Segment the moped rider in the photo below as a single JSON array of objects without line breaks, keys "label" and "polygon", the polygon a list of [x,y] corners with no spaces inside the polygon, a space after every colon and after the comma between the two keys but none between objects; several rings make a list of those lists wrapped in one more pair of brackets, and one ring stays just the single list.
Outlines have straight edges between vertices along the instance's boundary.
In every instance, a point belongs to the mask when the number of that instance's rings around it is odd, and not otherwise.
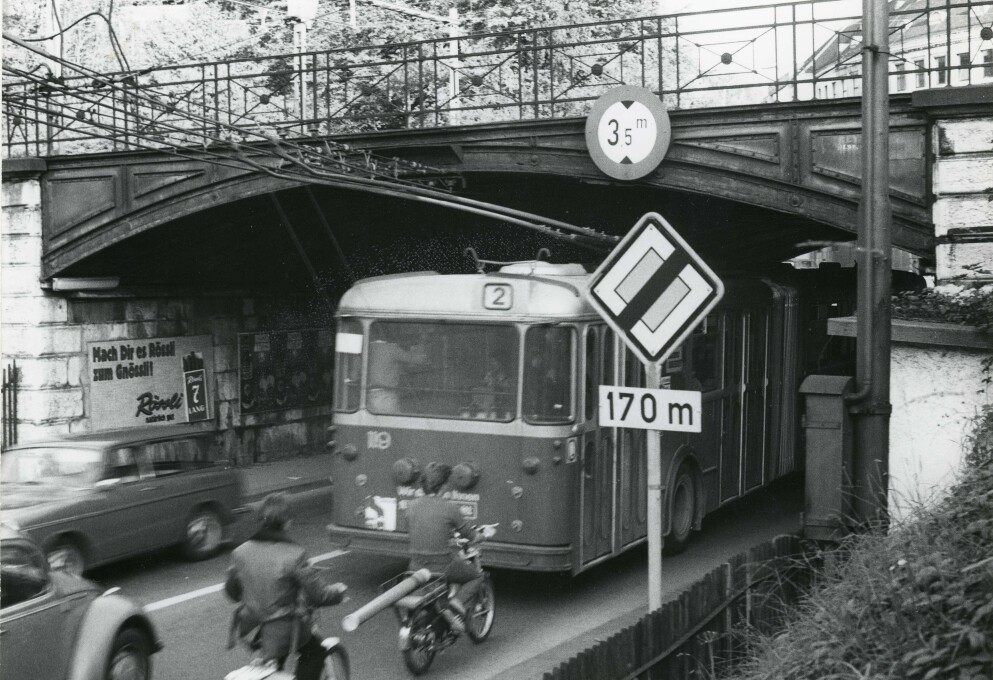
[{"label": "moped rider", "polygon": [[481,567],[476,563],[462,559],[450,540],[456,533],[469,541],[471,546],[495,535],[495,527],[486,526],[477,531],[468,519],[463,517],[458,504],[438,495],[449,476],[451,471],[448,465],[432,462],[426,465],[420,479],[424,494],[411,502],[407,510],[409,529],[411,559],[408,567],[412,572],[425,567],[433,573],[443,575],[449,583],[460,584],[457,595],[449,599],[449,606],[442,614],[456,632],[463,633],[466,605],[472,605],[484,578]]},{"label": "moped rider", "polygon": [[[281,671],[296,639],[299,655],[296,670],[296,680],[318,680],[322,670],[326,651],[312,630],[311,609],[341,603],[347,587],[341,583],[329,583],[325,572],[312,566],[303,547],[294,542],[286,533],[291,518],[288,500],[285,493],[272,493],[264,499],[260,512],[262,528],[248,540],[234,550],[225,585],[225,592],[233,600],[241,603],[232,619],[229,637],[229,648],[234,645],[235,635],[258,642],[264,660],[275,660]],[[302,601],[305,606],[302,610],[298,604]]]}]

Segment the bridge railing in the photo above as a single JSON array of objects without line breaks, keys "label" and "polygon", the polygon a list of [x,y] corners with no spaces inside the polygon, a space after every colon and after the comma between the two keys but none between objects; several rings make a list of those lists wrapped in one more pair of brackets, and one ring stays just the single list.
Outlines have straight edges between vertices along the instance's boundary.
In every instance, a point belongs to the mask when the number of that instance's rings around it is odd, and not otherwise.
[{"label": "bridge railing", "polygon": [[[658,93],[669,109],[791,102],[860,95],[862,42],[858,0],[810,0],[803,2],[467,35],[463,37],[151,68],[129,73],[95,74],[66,66],[66,78],[52,78],[39,69],[3,86],[4,152],[6,156],[35,156],[210,144],[223,139],[303,138],[387,129],[428,128],[517,120],[535,120],[585,115],[593,100],[620,83],[644,87]],[[891,13],[891,92],[993,82],[993,0],[919,0]]]}]

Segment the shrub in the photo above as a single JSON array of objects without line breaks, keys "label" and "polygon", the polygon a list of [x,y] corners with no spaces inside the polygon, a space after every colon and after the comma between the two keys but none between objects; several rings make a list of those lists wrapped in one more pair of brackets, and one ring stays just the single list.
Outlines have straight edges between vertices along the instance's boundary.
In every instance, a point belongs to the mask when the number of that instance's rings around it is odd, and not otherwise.
[{"label": "shrub", "polygon": [[987,680],[993,677],[993,408],[988,408],[975,428],[966,471],[945,500],[932,509],[920,508],[916,516],[889,532],[855,535],[825,556],[816,586],[784,629],[771,636],[752,631],[745,634],[752,653],[735,675],[738,680],[824,678],[879,680]]}]

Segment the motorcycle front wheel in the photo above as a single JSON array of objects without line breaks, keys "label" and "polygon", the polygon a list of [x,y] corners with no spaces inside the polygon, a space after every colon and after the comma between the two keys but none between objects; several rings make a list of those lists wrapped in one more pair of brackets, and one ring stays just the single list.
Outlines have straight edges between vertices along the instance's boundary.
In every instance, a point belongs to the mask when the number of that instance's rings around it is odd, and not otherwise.
[{"label": "motorcycle front wheel", "polygon": [[324,665],[320,676],[320,680],[349,680],[350,676],[349,660],[347,654],[344,649],[337,647],[329,652],[325,658]]},{"label": "motorcycle front wheel", "polygon": [[491,631],[495,615],[495,600],[494,589],[490,578],[486,578],[481,586],[471,610],[467,615],[468,619],[466,623],[467,634],[474,643],[480,643],[486,640]]},{"label": "motorcycle front wheel", "polygon": [[430,666],[436,653],[436,635],[431,625],[433,616],[427,611],[423,610],[415,614],[410,624],[410,630],[406,647],[402,651],[405,664],[408,669],[413,675],[418,676],[426,672]]}]

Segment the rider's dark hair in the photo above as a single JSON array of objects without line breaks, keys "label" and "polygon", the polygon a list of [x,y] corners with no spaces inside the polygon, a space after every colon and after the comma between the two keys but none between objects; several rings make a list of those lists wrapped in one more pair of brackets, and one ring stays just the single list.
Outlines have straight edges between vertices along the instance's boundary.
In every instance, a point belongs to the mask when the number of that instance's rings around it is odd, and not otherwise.
[{"label": "rider's dark hair", "polygon": [[451,473],[450,466],[432,461],[426,465],[421,477],[422,487],[426,494],[430,494],[437,493],[439,489],[443,486],[448,479]]},{"label": "rider's dark hair", "polygon": [[274,530],[282,530],[291,518],[290,506],[287,494],[280,492],[268,494],[263,501],[260,511],[260,517],[263,528]]}]

